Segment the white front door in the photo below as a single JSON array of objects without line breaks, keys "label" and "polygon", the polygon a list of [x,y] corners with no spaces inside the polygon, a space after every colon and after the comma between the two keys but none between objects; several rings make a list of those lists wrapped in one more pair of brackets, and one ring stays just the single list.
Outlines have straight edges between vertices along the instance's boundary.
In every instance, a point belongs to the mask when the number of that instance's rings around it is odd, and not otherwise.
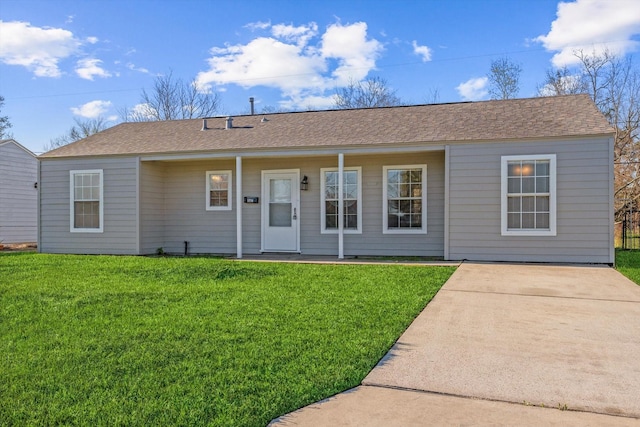
[{"label": "white front door", "polygon": [[262,252],[299,252],[299,184],[299,170],[285,170],[281,171],[262,171]]}]

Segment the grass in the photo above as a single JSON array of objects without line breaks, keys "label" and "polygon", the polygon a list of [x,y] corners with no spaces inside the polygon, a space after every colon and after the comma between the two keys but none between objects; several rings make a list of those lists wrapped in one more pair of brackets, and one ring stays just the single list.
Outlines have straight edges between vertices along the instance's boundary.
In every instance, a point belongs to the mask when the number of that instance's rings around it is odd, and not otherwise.
[{"label": "grass", "polygon": [[640,285],[640,250],[616,250],[616,269],[619,271],[631,280]]},{"label": "grass", "polygon": [[451,274],[455,268],[388,265],[321,265],[249,263],[207,258],[162,258],[52,255],[29,253],[0,254],[0,425],[190,425],[263,426],[276,417],[359,384]]}]

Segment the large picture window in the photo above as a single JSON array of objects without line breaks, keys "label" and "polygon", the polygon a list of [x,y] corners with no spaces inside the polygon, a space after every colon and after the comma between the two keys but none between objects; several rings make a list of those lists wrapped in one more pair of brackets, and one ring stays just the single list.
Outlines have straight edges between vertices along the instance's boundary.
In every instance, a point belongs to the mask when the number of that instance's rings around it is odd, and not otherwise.
[{"label": "large picture window", "polygon": [[207,185],[206,198],[206,210],[232,210],[232,173],[229,169],[225,171],[207,171],[206,174]]},{"label": "large picture window", "polygon": [[503,156],[501,169],[502,209],[502,235],[556,235],[556,205],[555,201],[556,183],[556,155],[532,155],[530,156]]},{"label": "large picture window", "polygon": [[339,187],[338,168],[321,168],[321,233],[337,233],[339,224],[340,217],[342,217],[343,225],[343,229],[345,233],[361,233],[362,229],[361,225],[362,221],[361,170],[360,167],[343,168],[343,212],[341,216],[338,207]]},{"label": "large picture window", "polygon": [[383,166],[383,233],[401,233],[418,234],[427,232],[426,221],[426,165],[411,165],[407,166]]},{"label": "large picture window", "polygon": [[103,170],[71,170],[70,175],[70,232],[103,232]]}]

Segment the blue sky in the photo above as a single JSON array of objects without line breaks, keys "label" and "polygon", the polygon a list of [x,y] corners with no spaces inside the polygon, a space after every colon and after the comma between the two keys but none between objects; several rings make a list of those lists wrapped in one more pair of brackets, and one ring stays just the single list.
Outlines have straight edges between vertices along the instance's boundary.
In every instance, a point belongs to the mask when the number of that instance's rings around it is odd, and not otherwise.
[{"label": "blue sky", "polygon": [[640,45],[640,0],[580,0],[562,3],[554,0],[413,0],[381,1],[374,0],[308,1],[263,0],[259,1],[137,0],[1,0],[0,5],[0,94],[6,98],[1,114],[10,116],[14,139],[38,153],[50,140],[63,134],[74,124],[73,119],[103,117],[116,124],[120,108],[137,108],[142,88],[150,89],[156,76],[171,72],[186,81],[195,78],[203,90],[217,90],[222,101],[220,114],[247,114],[249,96],[254,96],[258,113],[263,107],[306,109],[329,108],[335,88],[370,77],[383,77],[402,100],[412,103],[429,103],[437,91],[439,103],[488,99],[486,77],[492,60],[507,56],[522,67],[520,98],[534,96],[548,68],[574,64],[574,49],[599,50],[606,46],[620,55],[633,55]]}]

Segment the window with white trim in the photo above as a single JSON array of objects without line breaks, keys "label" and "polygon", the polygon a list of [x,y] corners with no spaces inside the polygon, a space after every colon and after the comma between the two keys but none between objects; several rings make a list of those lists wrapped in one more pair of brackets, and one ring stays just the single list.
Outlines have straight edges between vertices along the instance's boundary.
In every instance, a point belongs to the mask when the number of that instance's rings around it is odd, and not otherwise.
[{"label": "window with white trim", "polygon": [[403,165],[401,166],[383,166],[383,233],[388,234],[398,233],[413,234],[427,233],[426,211],[426,181],[427,177],[426,165]]},{"label": "window with white trim", "polygon": [[556,155],[530,155],[528,156],[501,156],[501,190],[502,194],[501,207],[501,231],[503,235],[556,236]]},{"label": "window with white trim", "polygon": [[103,170],[70,170],[70,232],[103,232]]},{"label": "window with white trim", "polygon": [[[362,233],[362,220],[361,167],[348,167],[343,169],[343,212],[342,216],[344,233]],[[339,211],[338,207],[339,187],[338,168],[321,168],[321,233],[337,233],[339,224]]]},{"label": "window with white trim", "polygon": [[229,169],[224,171],[206,171],[206,178],[207,182],[206,187],[206,210],[232,210],[232,173]]}]

